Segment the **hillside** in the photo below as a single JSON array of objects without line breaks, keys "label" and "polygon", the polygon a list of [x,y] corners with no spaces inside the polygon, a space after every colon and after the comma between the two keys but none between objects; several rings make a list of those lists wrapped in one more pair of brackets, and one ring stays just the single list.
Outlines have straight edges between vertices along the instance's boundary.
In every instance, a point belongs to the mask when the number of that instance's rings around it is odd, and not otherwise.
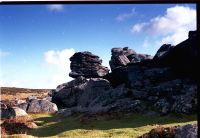
[{"label": "hillside", "polygon": [[4,101],[11,101],[16,99],[20,99],[23,100],[27,98],[29,96],[33,95],[37,97],[42,98],[46,96],[47,96],[48,92],[52,89],[33,89],[23,88],[7,87],[2,87],[0,88],[1,90],[1,100]]}]

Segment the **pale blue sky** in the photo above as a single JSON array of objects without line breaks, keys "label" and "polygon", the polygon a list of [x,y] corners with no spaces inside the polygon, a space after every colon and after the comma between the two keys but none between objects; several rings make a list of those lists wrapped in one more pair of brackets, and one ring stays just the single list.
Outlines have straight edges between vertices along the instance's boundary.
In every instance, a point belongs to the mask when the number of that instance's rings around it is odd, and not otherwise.
[{"label": "pale blue sky", "polygon": [[111,56],[111,48],[116,47],[122,47],[127,46],[135,50],[136,52],[154,55],[161,44],[166,43],[176,44],[187,38],[187,31],[196,29],[196,4],[102,4],[98,5],[92,4],[83,4],[47,5],[0,5],[0,58],[1,70],[0,74],[1,82],[0,81],[1,86],[25,87],[30,88],[54,88],[61,83],[68,82],[71,78],[68,76],[70,63],[68,59],[74,52],[81,51],[90,51],[103,59],[103,63],[105,66],[109,66],[108,62]]}]

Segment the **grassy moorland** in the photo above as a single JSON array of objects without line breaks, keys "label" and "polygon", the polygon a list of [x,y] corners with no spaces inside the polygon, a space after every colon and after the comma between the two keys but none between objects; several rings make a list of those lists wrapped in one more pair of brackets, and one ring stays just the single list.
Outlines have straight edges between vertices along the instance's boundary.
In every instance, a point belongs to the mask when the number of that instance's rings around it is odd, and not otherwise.
[{"label": "grassy moorland", "polygon": [[47,96],[47,95],[50,90],[51,89],[31,89],[23,88],[7,87],[2,87],[0,88],[1,92],[1,100],[4,101],[11,101],[17,99],[23,100],[27,98],[29,96],[33,95],[37,97],[42,98],[46,96]]},{"label": "grassy moorland", "polygon": [[108,137],[117,138],[135,138],[145,133],[150,131],[151,129],[155,128],[159,125],[166,126],[164,127],[172,126],[190,124],[194,124],[198,122],[195,115],[186,116],[186,115],[178,115],[173,114],[165,116],[153,115],[155,116],[150,116],[139,114],[128,114],[115,117],[111,116],[95,116],[85,117],[82,115],[75,115],[72,117],[64,117],[60,115],[46,114],[30,114],[30,116],[37,125],[38,127],[30,131],[25,135],[12,135],[8,137],[50,137],[54,138],[58,137],[73,138],[110,138]]},{"label": "grassy moorland", "polygon": [[[81,114],[77,114],[70,117],[64,117],[60,115],[52,114],[28,114],[29,118],[39,127],[32,129],[25,134],[20,134],[8,135],[5,137],[20,138],[43,137],[50,137],[54,138],[58,137],[69,138],[110,138],[108,137],[117,138],[135,138],[143,134],[148,132],[152,129],[155,128],[159,125],[166,126],[166,127],[171,126],[190,124],[197,123],[197,119],[196,115],[189,115],[191,116],[176,114],[172,114],[164,116],[154,115],[152,116],[134,113],[130,114],[111,114],[95,115],[85,116]],[[12,100],[12,98],[24,99],[28,95],[35,95],[39,97],[43,97],[47,94],[48,90],[27,89],[23,89],[11,88],[3,88],[2,93],[3,98],[1,99],[8,100]],[[5,99],[9,95],[11,96]]]}]

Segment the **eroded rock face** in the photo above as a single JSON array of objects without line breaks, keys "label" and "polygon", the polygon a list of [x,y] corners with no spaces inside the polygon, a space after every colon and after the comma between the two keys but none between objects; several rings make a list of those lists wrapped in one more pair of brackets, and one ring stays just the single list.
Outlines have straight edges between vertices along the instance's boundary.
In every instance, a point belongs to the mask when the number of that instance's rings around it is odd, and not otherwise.
[{"label": "eroded rock face", "polygon": [[151,59],[153,58],[149,55],[143,54],[137,54],[134,50],[127,48],[129,47],[126,47],[122,48],[112,48],[111,51],[112,57],[111,55],[111,60],[109,62],[112,72],[115,68],[120,67],[126,66],[127,64],[131,62],[132,63],[139,62],[147,59]]},{"label": "eroded rock face", "polygon": [[131,94],[125,86],[124,84],[117,87],[113,89],[110,85],[110,84],[107,80],[100,78],[92,78],[86,81],[85,82],[84,80],[82,84],[75,85],[74,87],[70,88],[64,88],[56,93],[52,98],[53,98],[53,102],[57,103],[58,102],[62,102],[63,106],[68,108],[74,112],[86,112],[93,113],[112,112],[136,112],[136,111],[140,112],[145,110],[144,102],[137,99],[133,99],[130,95]]},{"label": "eroded rock face", "polygon": [[[77,80],[78,78],[69,82],[65,85],[66,87],[64,87],[54,95],[53,94],[52,101],[58,104],[66,106],[64,107],[82,106],[86,106],[95,98],[99,96],[105,91],[109,89],[110,89],[110,85],[108,81],[104,79],[100,78],[90,78],[88,81],[87,79]],[[71,84],[75,84],[73,85],[70,86],[72,87],[67,87]]]},{"label": "eroded rock face", "polygon": [[109,73],[105,76],[102,78],[109,80],[109,81],[113,87],[117,87],[119,85],[125,83],[128,79],[127,68],[126,66],[124,67],[118,67],[111,71],[113,72]]},{"label": "eroded rock face", "polygon": [[170,68],[148,68],[144,66],[137,65],[133,65],[128,67],[128,71],[127,72],[128,76],[128,80],[126,82],[127,88],[128,86],[131,92],[132,90],[132,96],[135,98],[144,100],[149,102],[149,105],[152,105],[159,110],[161,114],[166,114],[170,112],[182,113],[187,114],[196,113],[197,109],[197,84],[194,80],[186,78],[179,78],[174,74]]},{"label": "eroded rock face", "polygon": [[75,78],[79,77],[80,76],[87,77],[85,78],[100,77],[105,76],[109,71],[110,70],[106,67],[101,65],[102,61],[99,57],[91,53],[91,52],[86,51],[84,52],[78,52],[73,55],[70,59],[71,63],[70,65],[71,71],[69,74],[70,77]]}]

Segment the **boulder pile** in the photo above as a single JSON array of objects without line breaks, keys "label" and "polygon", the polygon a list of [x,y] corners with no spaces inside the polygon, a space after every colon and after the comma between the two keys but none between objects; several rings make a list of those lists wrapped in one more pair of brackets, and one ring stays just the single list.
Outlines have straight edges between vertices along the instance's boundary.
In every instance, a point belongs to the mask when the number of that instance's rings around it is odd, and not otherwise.
[{"label": "boulder pile", "polygon": [[91,53],[91,52],[86,51],[84,52],[78,52],[73,55],[70,59],[71,63],[70,65],[71,71],[69,74],[69,76],[73,78],[78,78],[76,77],[82,76],[87,78],[96,77],[101,77],[106,75],[109,71],[109,69],[108,68],[101,65],[102,61],[99,57]]}]

